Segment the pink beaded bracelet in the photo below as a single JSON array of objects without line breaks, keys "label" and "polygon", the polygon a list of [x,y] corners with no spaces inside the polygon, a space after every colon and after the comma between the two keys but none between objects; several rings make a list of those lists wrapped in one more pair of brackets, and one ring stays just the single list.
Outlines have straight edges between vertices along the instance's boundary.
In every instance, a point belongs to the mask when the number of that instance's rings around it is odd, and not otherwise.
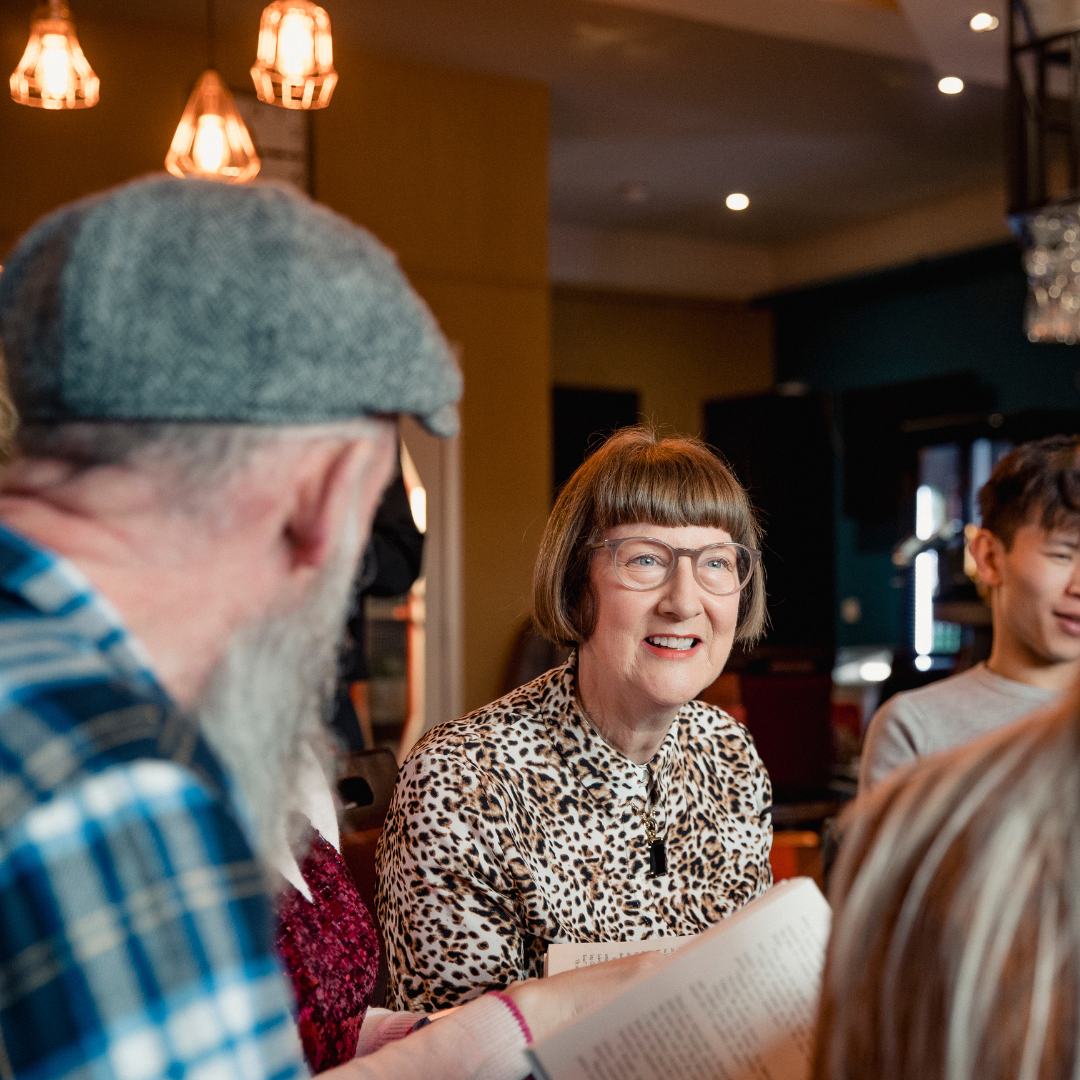
[{"label": "pink beaded bracelet", "polygon": [[504,993],[497,991],[492,991],[491,995],[501,1000],[511,1012],[517,1021],[527,1044],[531,1044],[532,1040],[532,1035],[529,1027],[524,1017],[511,997]]}]

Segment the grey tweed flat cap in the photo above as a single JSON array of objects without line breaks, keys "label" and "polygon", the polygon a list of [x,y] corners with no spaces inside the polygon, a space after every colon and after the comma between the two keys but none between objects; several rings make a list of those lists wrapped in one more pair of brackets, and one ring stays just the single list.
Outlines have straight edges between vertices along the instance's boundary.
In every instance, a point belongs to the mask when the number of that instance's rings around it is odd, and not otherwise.
[{"label": "grey tweed flat cap", "polygon": [[23,237],[0,274],[0,333],[15,404],[23,421],[48,423],[80,419],[298,424],[344,420],[371,413],[412,413],[434,434],[452,435],[459,429],[455,403],[462,393],[461,372],[431,313],[409,285],[392,254],[368,232],[283,184],[235,185],[154,175],[73,203],[44,217]]}]

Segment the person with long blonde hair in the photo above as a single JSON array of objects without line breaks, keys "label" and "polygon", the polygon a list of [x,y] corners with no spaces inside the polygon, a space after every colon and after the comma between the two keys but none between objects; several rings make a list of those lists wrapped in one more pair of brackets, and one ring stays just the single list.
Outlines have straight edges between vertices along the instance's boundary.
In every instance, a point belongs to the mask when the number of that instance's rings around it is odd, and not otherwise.
[{"label": "person with long blonde hair", "polygon": [[1080,1053],[1080,680],[1053,707],[957,750],[928,758],[897,773],[856,804],[842,824],[842,843],[829,886],[834,918],[824,982],[813,1080],[1054,1080],[1077,1075]]}]

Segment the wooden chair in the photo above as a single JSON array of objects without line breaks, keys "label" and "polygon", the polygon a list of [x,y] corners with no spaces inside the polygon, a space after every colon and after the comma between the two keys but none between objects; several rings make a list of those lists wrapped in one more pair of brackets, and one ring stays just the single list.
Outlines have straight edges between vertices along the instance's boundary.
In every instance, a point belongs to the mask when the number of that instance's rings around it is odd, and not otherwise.
[{"label": "wooden chair", "polygon": [[833,739],[830,721],[831,674],[793,675],[758,675],[747,673],[741,677],[741,697],[746,710],[746,723],[771,778],[775,803],[800,803],[829,797],[830,772],[833,759]]},{"label": "wooden chair", "polygon": [[823,881],[821,855],[821,838],[816,832],[807,830],[775,831],[769,858],[773,874],[774,883],[797,876],[810,876],[823,888]]}]

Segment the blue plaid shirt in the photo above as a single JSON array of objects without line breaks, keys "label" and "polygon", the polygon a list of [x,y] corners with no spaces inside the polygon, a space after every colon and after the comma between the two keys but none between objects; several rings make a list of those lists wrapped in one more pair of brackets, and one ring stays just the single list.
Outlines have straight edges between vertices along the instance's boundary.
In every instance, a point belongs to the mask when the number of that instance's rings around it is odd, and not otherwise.
[{"label": "blue plaid shirt", "polygon": [[66,1077],[90,1080],[180,1080],[282,1080],[307,1074],[290,1011],[291,997],[273,948],[271,908],[262,874],[240,824],[219,764],[191,724],[179,716],[119,617],[72,565],[0,526],[0,1080]]}]

